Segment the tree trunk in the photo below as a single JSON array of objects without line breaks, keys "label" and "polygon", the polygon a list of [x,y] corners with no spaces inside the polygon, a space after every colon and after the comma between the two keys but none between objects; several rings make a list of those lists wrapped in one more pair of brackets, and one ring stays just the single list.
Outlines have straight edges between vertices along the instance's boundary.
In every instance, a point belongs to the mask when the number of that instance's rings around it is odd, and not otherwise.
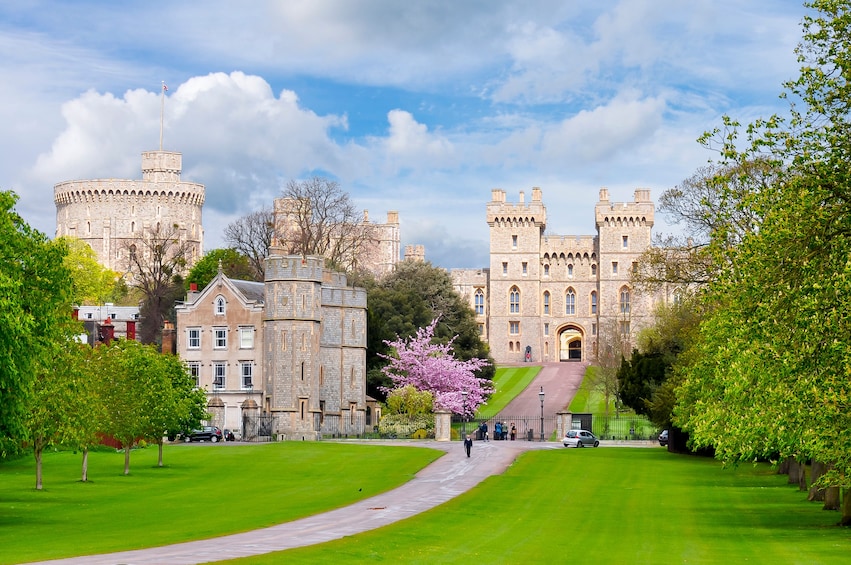
[{"label": "tree trunk", "polygon": [[81,482],[87,482],[88,455],[88,448],[84,447],[82,450],[82,465]]},{"label": "tree trunk", "polygon": [[36,463],[36,490],[42,490],[43,486],[42,481],[42,455],[43,447],[35,447],[34,452]]},{"label": "tree trunk", "polygon": [[778,467],[777,473],[780,474],[788,474],[789,472],[790,460],[792,459],[787,457],[782,461]]},{"label": "tree trunk", "polygon": [[124,471],[124,475],[129,475],[130,467],[130,454],[132,443],[132,441],[124,445],[125,455]]},{"label": "tree trunk", "polygon": [[161,436],[158,440],[158,467],[163,467],[163,439]]},{"label": "tree trunk", "polygon": [[840,491],[839,487],[831,486],[826,489],[823,510],[839,510],[840,506]]},{"label": "tree trunk", "polygon": [[787,459],[788,463],[788,484],[800,484],[800,479],[802,471],[802,465],[793,457]]},{"label": "tree trunk", "polygon": [[843,499],[842,506],[842,515],[841,519],[839,523],[840,526],[847,526],[851,525],[851,490],[846,489]]},{"label": "tree trunk", "polygon": [[815,486],[820,477],[825,473],[825,464],[817,460],[813,460],[811,468],[811,483],[814,485],[809,489],[808,498],[809,501],[825,501],[825,489]]}]

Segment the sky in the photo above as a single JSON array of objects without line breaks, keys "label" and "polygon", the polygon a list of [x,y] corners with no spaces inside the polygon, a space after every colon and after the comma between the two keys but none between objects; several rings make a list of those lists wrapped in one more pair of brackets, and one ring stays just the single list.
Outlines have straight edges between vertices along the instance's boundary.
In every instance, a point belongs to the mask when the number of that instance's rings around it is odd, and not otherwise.
[{"label": "sky", "polygon": [[[141,179],[141,152],[159,148],[162,83],[166,84],[163,119],[163,149],[183,153],[182,180],[206,185],[204,250],[225,247],[224,230],[229,223],[272,202],[287,182],[319,175],[336,180],[373,222],[385,221],[387,211],[399,212],[402,245],[424,244],[427,261],[446,268],[488,267],[489,234],[484,210],[494,188],[505,189],[509,203],[539,186],[548,212],[546,232],[555,235],[593,235],[595,206],[601,187],[608,187],[612,201],[632,201],[635,188],[649,188],[653,199],[690,176],[715,155],[695,141],[704,132],[720,126],[724,114],[746,123],[788,108],[779,97],[783,82],[797,76],[796,48],[806,8],[795,0],[625,0],[621,1],[507,0],[305,0],[236,2],[232,1],[34,1],[0,3],[0,189],[18,193],[17,212],[33,227],[53,238],[56,227],[53,185],[66,180],[97,178]],[[657,216],[655,232],[675,233],[678,227]]]}]

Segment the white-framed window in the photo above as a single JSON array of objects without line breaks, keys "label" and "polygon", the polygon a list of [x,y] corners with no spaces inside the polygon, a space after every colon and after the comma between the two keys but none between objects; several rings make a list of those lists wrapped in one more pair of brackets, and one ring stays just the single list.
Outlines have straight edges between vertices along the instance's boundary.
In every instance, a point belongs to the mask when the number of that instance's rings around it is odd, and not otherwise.
[{"label": "white-framed window", "polygon": [[200,384],[200,379],[201,363],[196,361],[192,361],[187,363],[187,367],[189,374],[193,381],[193,385],[196,389]]},{"label": "white-framed window", "polygon": [[575,294],[574,289],[570,288],[566,291],[565,298],[565,315],[575,315]]},{"label": "white-framed window", "polygon": [[519,335],[520,333],[520,322],[518,321],[511,321],[510,324],[510,335]]},{"label": "white-framed window", "polygon": [[214,327],[213,330],[213,343],[214,349],[227,349],[227,339],[228,327]]},{"label": "white-framed window", "polygon": [[240,362],[241,388],[244,389],[253,389],[253,362],[249,361]]},{"label": "white-framed window", "polygon": [[201,345],[201,328],[194,327],[187,329],[187,349],[200,349]]},{"label": "white-framed window", "polygon": [[484,294],[481,289],[477,289],[474,296],[475,310],[476,315],[484,315]]},{"label": "white-framed window", "polygon": [[511,288],[510,293],[509,300],[510,308],[509,313],[520,313],[520,290],[515,286]]},{"label": "white-framed window", "polygon": [[254,326],[247,326],[239,328],[240,344],[240,349],[254,349]]},{"label": "white-framed window", "polygon": [[213,390],[221,390],[226,388],[226,374],[227,364],[224,362],[213,362]]},{"label": "white-framed window", "polygon": [[226,301],[224,297],[220,295],[216,297],[215,302],[214,313],[217,315],[224,315],[226,312]]}]

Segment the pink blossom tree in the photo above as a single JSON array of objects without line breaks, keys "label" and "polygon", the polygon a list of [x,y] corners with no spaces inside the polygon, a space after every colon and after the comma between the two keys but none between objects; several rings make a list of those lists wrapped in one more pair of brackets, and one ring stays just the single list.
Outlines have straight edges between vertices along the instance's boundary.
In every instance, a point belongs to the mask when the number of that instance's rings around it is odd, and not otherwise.
[{"label": "pink blossom tree", "polygon": [[415,335],[405,339],[398,338],[394,341],[385,341],[386,344],[395,350],[395,355],[381,355],[390,362],[381,370],[393,381],[394,387],[385,389],[387,392],[409,385],[423,391],[430,391],[433,395],[435,408],[442,408],[461,415],[473,416],[478,408],[492,391],[492,385],[489,380],[476,377],[475,372],[490,364],[487,360],[478,358],[462,361],[455,358],[452,345],[455,338],[444,344],[433,343],[434,332],[438,319],[434,319],[429,326],[420,328]]}]

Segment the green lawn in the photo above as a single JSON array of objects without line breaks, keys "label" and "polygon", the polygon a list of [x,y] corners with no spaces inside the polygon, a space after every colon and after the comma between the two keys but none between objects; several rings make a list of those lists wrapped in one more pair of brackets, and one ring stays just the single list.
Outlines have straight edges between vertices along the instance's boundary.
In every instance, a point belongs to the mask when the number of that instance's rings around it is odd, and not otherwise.
[{"label": "green lawn", "polygon": [[502,367],[497,369],[493,379],[494,391],[486,404],[480,407],[475,419],[487,419],[496,415],[512,400],[518,395],[531,383],[541,370],[541,366],[530,365],[518,367]]},{"label": "green lawn", "polygon": [[433,510],[385,528],[325,544],[230,562],[258,564],[287,563],[464,563],[513,564],[548,563],[661,564],[680,563],[697,564],[740,563],[826,564],[850,562],[851,542],[849,531],[834,526],[839,513],[821,511],[821,504],[805,502],[806,493],[801,493],[766,466],[723,469],[715,460],[670,454],[659,448],[602,448],[578,450],[562,449],[528,452],[503,475],[490,478],[477,488]]},{"label": "green lawn", "polygon": [[430,449],[321,442],[287,442],[246,446],[198,444],[165,446],[164,468],[156,468],[156,447],[133,451],[130,476],[123,476],[123,454],[114,451],[90,453],[88,484],[79,482],[81,455],[65,452],[44,455],[44,491],[34,490],[34,463],[32,457],[0,464],[0,563],[14,563],[161,545],[260,528],[342,506],[393,488],[411,479],[416,472],[442,454]]}]

